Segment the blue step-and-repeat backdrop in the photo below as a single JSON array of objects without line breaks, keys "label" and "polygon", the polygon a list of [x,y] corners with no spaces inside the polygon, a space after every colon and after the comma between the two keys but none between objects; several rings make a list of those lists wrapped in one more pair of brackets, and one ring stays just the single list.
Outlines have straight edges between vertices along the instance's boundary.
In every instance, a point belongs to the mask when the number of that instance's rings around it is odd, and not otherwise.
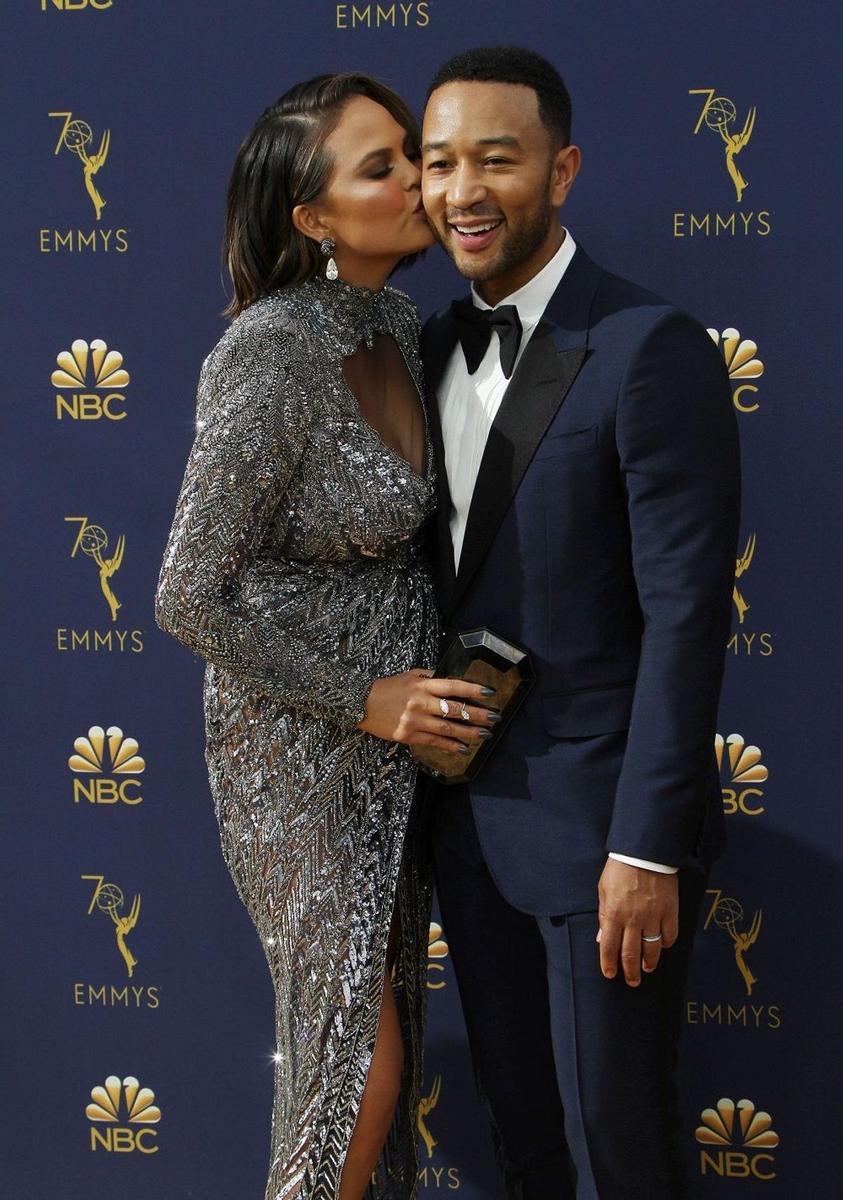
[{"label": "blue step-and-repeat backdrop", "polygon": [[[199,663],[153,626],[152,597],[191,436],[197,368],[224,328],[220,248],[226,178],[241,138],[263,108],[299,78],[354,67],[382,77],[420,110],[427,81],[442,59],[469,45],[511,41],[542,50],[561,68],[574,98],[574,133],[585,160],[564,220],[596,260],[677,301],[705,322],[729,366],[744,455],[745,501],[718,743],[731,846],[712,874],[687,1002],[682,1068],[684,1137],[694,1197],[834,1197],[840,1194],[834,1110],[839,1085],[840,961],[835,943],[841,882],[839,679],[839,405],[834,251],[839,245],[838,6],[761,0],[719,5],[686,0],[424,0],[378,4],[309,0],[11,0],[5,7],[7,349],[4,560],[7,572],[3,884],[3,1194],[15,1200],[117,1196],[130,1200],[259,1200],[266,1176],[272,1084],[273,994],[261,949],[222,862],[204,767]],[[493,1200],[501,1194],[467,1056],[445,929],[431,928],[429,1045],[420,1129],[420,1197],[457,1192],[466,1200]],[[464,289],[438,249],[398,280],[426,314]],[[502,940],[500,979],[511,969]]]}]

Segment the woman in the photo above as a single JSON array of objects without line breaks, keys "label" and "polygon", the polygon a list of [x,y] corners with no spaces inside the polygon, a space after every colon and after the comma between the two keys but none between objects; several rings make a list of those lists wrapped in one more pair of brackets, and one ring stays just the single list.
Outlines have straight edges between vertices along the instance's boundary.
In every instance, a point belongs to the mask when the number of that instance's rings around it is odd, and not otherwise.
[{"label": "woman", "polygon": [[433,241],[421,205],[416,129],[405,105],[390,90],[363,75],[324,76],[294,88],[264,113],[240,149],[229,186],[226,252],[235,290],[233,322],[203,365],[198,388],[197,430],[159,580],[155,614],[160,625],[207,659],[204,698],[210,779],[226,862],[262,941],[276,990],[276,1080],[267,1199],[361,1200],[375,1172],[371,1195],[403,1199],[414,1195],[429,892],[410,817],[416,769],[406,745],[436,745],[459,753],[473,737],[487,736],[491,719],[478,685],[429,678],[438,635],[432,588],[419,534],[434,505],[432,453],[422,401],[416,312],[407,297],[384,286],[394,268]]}]

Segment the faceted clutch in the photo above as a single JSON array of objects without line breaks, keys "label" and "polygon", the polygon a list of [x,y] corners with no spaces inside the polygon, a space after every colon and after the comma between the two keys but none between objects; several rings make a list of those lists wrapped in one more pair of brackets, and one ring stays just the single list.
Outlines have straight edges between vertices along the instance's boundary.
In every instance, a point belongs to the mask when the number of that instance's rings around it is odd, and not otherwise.
[{"label": "faceted clutch", "polygon": [[487,628],[478,628],[460,634],[450,646],[434,672],[435,678],[460,678],[495,689],[497,694],[488,703],[501,712],[501,720],[491,727],[492,738],[472,740],[470,755],[454,754],[429,746],[414,746],[412,752],[420,766],[440,782],[448,785],[466,782],[474,779],[500,740],[512,718],[535,682],[535,671],[526,650],[498,636]]}]

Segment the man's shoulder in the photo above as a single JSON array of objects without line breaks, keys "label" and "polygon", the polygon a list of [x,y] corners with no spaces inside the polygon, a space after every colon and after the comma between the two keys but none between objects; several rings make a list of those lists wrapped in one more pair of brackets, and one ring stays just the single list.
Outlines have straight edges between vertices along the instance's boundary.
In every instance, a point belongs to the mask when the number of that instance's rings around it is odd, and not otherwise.
[{"label": "man's shoulder", "polygon": [[604,269],[595,297],[590,322],[592,329],[602,327],[614,337],[622,330],[631,341],[646,339],[654,332],[664,329],[679,333],[684,332],[695,338],[701,333],[705,333],[705,328],[698,318],[675,302],[628,278]]},{"label": "man's shoulder", "polygon": [[621,299],[631,305],[643,307],[658,307],[666,309],[674,307],[670,301],[646,286],[636,281],[601,267],[601,275],[599,293],[606,299],[616,300]]}]

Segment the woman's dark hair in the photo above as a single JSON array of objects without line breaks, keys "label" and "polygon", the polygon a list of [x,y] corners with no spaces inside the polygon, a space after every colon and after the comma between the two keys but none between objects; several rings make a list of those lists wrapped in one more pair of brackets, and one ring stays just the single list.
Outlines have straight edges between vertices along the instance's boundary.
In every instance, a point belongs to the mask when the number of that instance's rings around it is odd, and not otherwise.
[{"label": "woman's dark hair", "polygon": [[317,201],[327,183],[334,162],[325,149],[325,141],[338,123],[344,104],[354,96],[366,96],[384,107],[406,131],[413,150],[418,150],[419,136],[415,121],[405,102],[389,87],[362,73],[343,73],[316,77],[291,88],[264,112],[240,146],[228,185],[226,225],[222,251],[236,292],[224,314],[233,317],[270,291],[309,279],[319,271],[321,256],[317,243],[297,230],[291,217],[294,207]]},{"label": "woman's dark hair", "polygon": [[474,49],[458,54],[445,62],[437,71],[428,91],[428,98],[438,88],[450,82],[493,82],[518,84],[531,88],[537,95],[539,112],[542,122],[561,148],[569,145],[571,133],[571,100],[566,86],[560,74],[552,64],[539,54],[526,48],[506,45]]}]

